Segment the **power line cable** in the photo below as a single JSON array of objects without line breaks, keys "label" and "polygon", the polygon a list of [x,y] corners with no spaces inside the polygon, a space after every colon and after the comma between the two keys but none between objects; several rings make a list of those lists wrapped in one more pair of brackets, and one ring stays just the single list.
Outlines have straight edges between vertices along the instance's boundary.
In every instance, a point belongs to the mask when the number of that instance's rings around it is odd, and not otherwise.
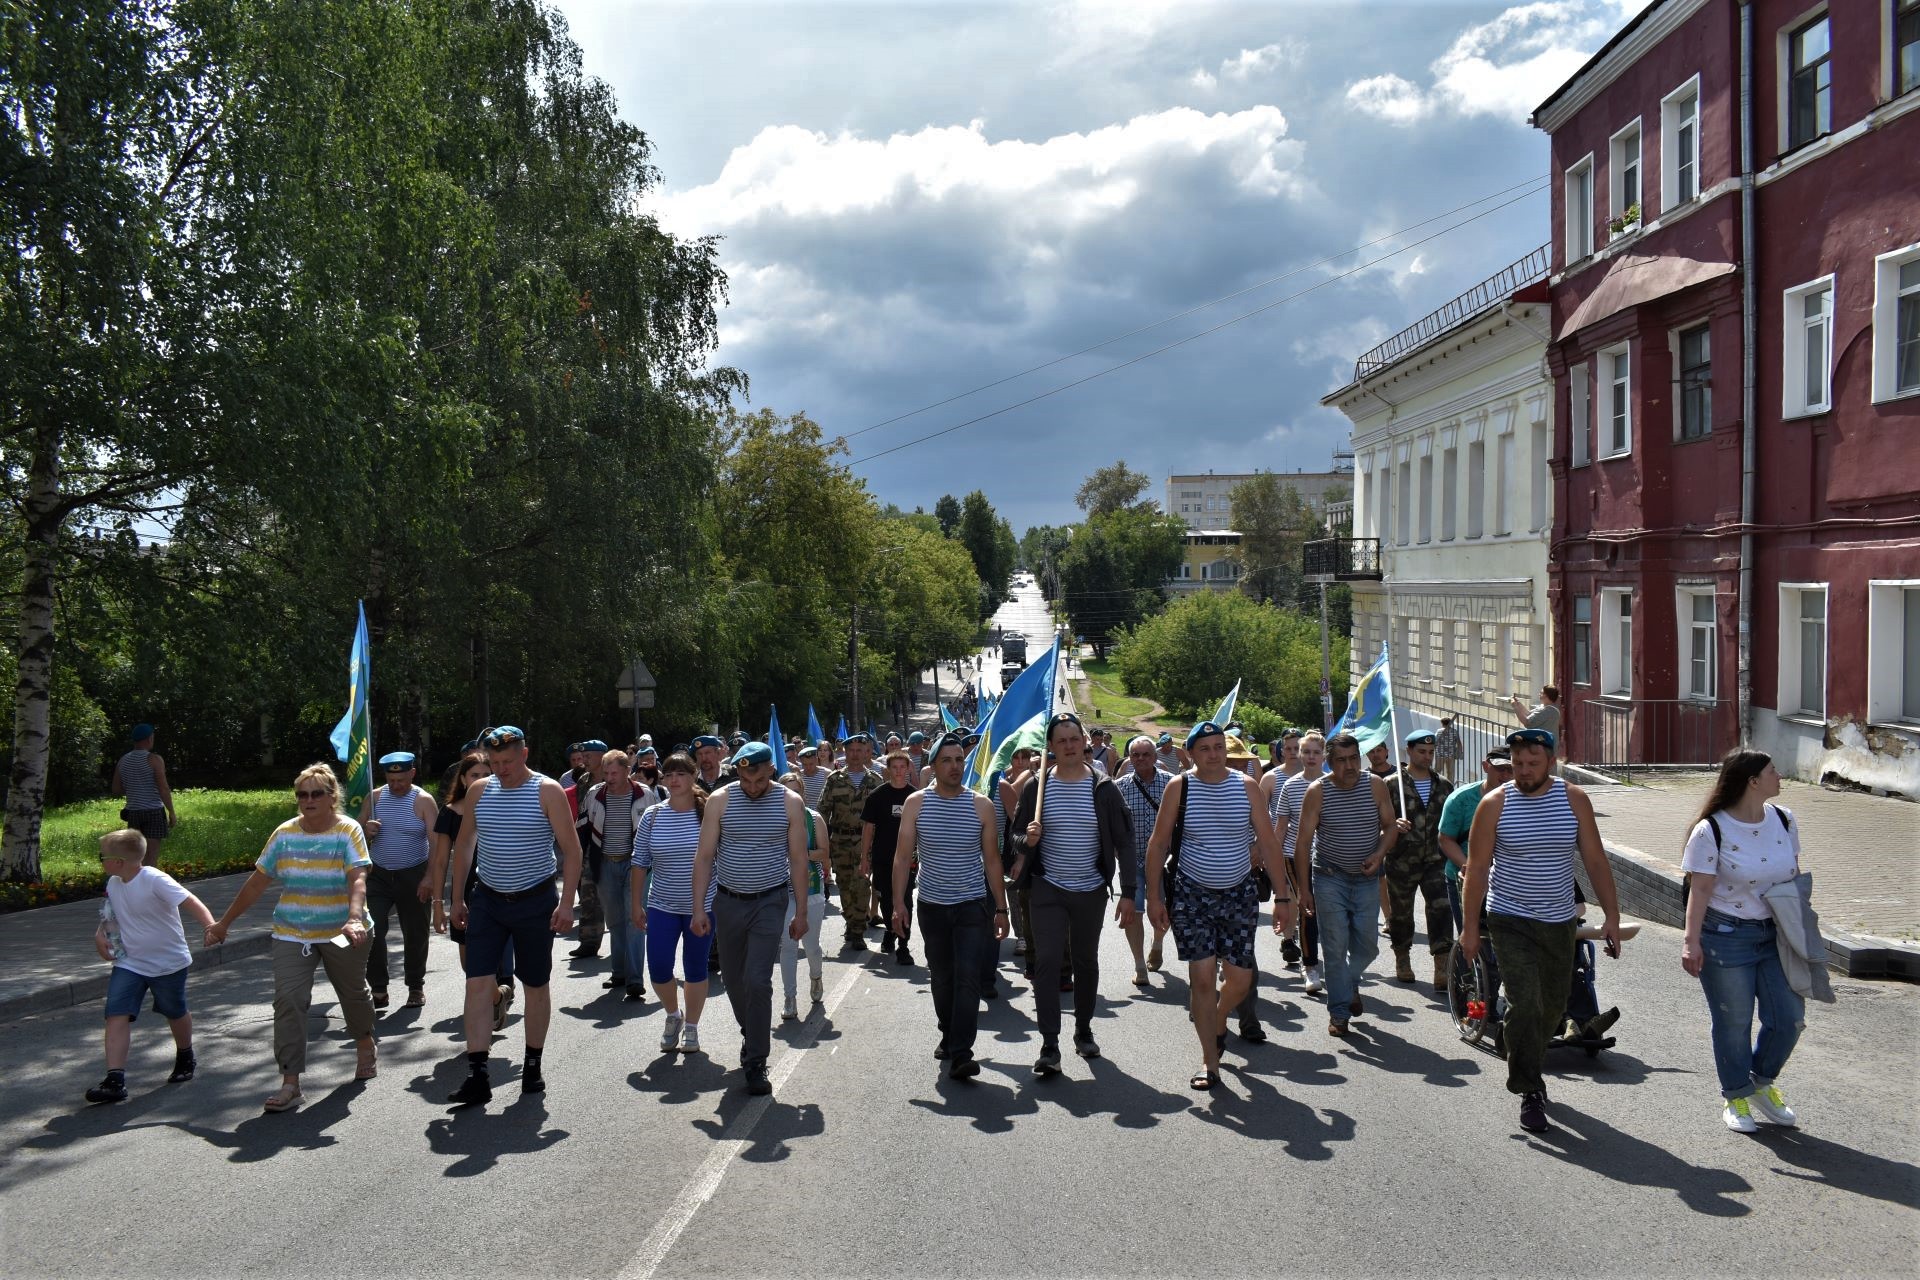
[{"label": "power line cable", "polygon": [[848,440],[925,413],[1102,349],[1113,344],[1279,283],[1298,275],[1327,265],[1526,186],[1545,181],[1545,175],[1537,175],[1520,183],[1482,196],[1364,243],[1187,309],[1078,350],[845,434],[842,438]]},{"label": "power line cable", "polygon": [[848,467],[861,465],[1055,396],[1216,333],[1250,318],[1259,315],[1438,239],[1476,221],[1546,190],[1543,185],[1484,210],[1441,230],[1281,298],[1184,337],[1085,376],[1005,406],[849,462]]}]

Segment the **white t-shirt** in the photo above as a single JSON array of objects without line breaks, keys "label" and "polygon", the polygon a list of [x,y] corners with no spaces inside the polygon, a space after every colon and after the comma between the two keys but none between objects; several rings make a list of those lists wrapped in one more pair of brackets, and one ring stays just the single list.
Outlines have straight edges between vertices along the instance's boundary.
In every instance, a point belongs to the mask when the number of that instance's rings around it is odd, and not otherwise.
[{"label": "white t-shirt", "polygon": [[119,933],[124,954],[115,963],[145,977],[161,977],[191,966],[192,960],[180,915],[180,907],[192,895],[177,880],[156,868],[144,866],[131,880],[122,881],[118,876],[108,876],[105,886],[108,908],[103,908],[102,917],[108,919],[108,909]]},{"label": "white t-shirt", "polygon": [[[1684,871],[1716,876],[1708,907],[1741,919],[1769,919],[1772,913],[1761,895],[1766,889],[1795,877],[1800,846],[1797,826],[1789,809],[1769,805],[1760,823],[1751,825],[1734,818],[1724,810],[1714,815],[1722,836],[1717,850],[1712,830],[1704,819],[1696,824],[1686,844],[1681,865]],[[1784,826],[1779,818],[1782,813],[1788,820]]]}]

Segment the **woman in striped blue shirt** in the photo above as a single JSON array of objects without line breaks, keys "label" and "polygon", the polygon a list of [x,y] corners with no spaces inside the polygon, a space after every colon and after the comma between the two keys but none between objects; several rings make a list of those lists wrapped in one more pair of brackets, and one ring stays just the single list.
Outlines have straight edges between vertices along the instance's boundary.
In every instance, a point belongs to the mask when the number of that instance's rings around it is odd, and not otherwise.
[{"label": "woman in striped blue shirt", "polygon": [[1531,1133],[1548,1129],[1542,1068],[1547,1043],[1563,1017],[1570,992],[1576,942],[1575,859],[1582,863],[1603,910],[1607,954],[1619,956],[1621,936],[1615,883],[1587,794],[1555,775],[1555,738],[1547,729],[1528,728],[1508,735],[1514,775],[1512,781],[1486,792],[1475,812],[1469,837],[1460,950],[1469,962],[1479,953],[1483,907],[1508,1004],[1504,1027],[1508,1090],[1521,1097],[1520,1124]]},{"label": "woman in striped blue shirt", "polygon": [[[677,751],[661,765],[661,781],[669,797],[643,810],[634,839],[629,914],[634,926],[646,933],[648,971],[666,1014],[660,1044],[662,1052],[700,1053],[699,1023],[708,992],[711,932],[694,933],[693,871],[707,796],[696,785],[696,767],[691,757]],[[718,883],[709,885],[698,914],[705,917],[711,912]],[[676,952],[680,955],[684,981],[676,984],[674,970]],[[677,997],[684,990],[684,1012]]]}]

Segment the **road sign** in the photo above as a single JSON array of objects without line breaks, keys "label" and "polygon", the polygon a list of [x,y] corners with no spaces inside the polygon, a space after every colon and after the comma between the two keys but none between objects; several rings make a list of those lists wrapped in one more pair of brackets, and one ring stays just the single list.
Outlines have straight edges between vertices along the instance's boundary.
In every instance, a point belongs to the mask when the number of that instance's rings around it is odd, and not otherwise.
[{"label": "road sign", "polygon": [[618,705],[620,709],[633,710],[651,709],[655,707],[656,692],[652,689],[642,689],[637,691],[627,688],[621,688],[618,692]]},{"label": "road sign", "polygon": [[657,689],[657,682],[643,660],[635,657],[622,672],[616,683],[616,688],[621,691]]}]

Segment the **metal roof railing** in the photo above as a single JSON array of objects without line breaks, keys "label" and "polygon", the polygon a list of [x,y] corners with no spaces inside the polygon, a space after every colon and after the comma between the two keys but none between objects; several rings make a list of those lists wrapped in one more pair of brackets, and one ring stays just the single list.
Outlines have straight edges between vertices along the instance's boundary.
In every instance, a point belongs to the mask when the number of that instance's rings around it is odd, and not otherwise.
[{"label": "metal roof railing", "polygon": [[1354,367],[1354,381],[1358,382],[1447,330],[1505,301],[1522,286],[1547,278],[1549,245],[1544,244],[1359,357]]}]

